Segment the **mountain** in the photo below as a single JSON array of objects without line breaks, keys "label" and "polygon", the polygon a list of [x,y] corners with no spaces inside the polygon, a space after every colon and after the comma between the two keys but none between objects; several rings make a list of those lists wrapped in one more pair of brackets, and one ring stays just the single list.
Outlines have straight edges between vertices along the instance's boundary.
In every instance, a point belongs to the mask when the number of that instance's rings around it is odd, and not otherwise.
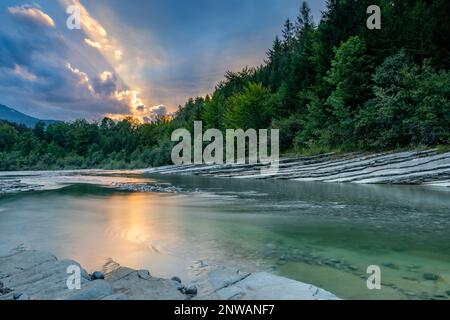
[{"label": "mountain", "polygon": [[53,120],[42,120],[29,116],[18,111],[8,107],[0,104],[0,120],[8,120],[6,121],[22,124],[28,127],[33,128],[39,121],[43,121],[46,125],[50,125],[59,121]]}]

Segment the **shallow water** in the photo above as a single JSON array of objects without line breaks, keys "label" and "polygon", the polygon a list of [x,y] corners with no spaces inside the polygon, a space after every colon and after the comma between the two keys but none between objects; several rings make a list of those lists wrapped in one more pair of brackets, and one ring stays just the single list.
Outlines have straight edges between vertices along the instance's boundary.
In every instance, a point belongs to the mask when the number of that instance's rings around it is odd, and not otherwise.
[{"label": "shallow water", "polygon": [[[402,186],[388,186],[261,181],[179,176],[153,176],[129,172],[86,172],[82,173],[47,173],[7,176],[0,174],[0,179],[22,179],[37,185],[51,185],[51,190],[25,192],[0,196],[0,255],[20,245],[34,249],[50,251],[59,257],[75,259],[90,271],[100,269],[109,258],[129,267],[149,269],[153,275],[164,277],[180,276],[185,282],[196,278],[195,263],[200,260],[210,265],[227,265],[250,271],[265,270],[319,286],[345,299],[398,299],[448,299],[450,287],[450,193],[448,189]],[[112,182],[172,184],[183,189],[181,193],[127,192],[112,188]],[[381,267],[382,290],[368,290],[366,269],[370,264]],[[425,273],[437,275],[437,280],[426,280]]]}]

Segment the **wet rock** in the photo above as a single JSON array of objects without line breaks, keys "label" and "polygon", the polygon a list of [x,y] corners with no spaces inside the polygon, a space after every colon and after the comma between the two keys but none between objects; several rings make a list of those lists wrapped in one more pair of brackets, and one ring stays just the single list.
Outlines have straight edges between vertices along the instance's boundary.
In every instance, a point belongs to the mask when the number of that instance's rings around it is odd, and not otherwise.
[{"label": "wet rock", "polygon": [[65,300],[99,300],[113,294],[113,288],[109,283],[104,280],[98,279],[99,280],[89,282],[81,286],[81,290],[72,290],[61,297]]},{"label": "wet rock", "polygon": [[138,273],[139,278],[146,280],[150,279],[151,277],[150,272],[147,270],[139,270]]},{"label": "wet rock", "polygon": [[[22,299],[43,300],[116,300],[124,299],[131,300],[184,300],[192,298],[227,299],[337,299],[334,295],[311,285],[266,273],[260,273],[252,274],[233,269],[207,267],[201,272],[208,272],[204,282],[195,282],[184,288],[179,278],[175,277],[171,280],[151,277],[147,280],[144,279],[149,273],[126,268],[116,264],[110,264],[104,269],[105,275],[94,273],[95,278],[103,276],[105,280],[99,279],[93,282],[86,271],[80,267],[82,276],[80,290],[69,290],[66,283],[68,266],[79,265],[75,260],[64,260],[60,261],[52,255],[35,251],[22,251],[0,258],[0,268],[2,291],[8,287],[15,288],[13,292],[0,296],[0,300]],[[201,297],[196,297],[199,293],[198,286],[202,287]],[[19,292],[23,295],[13,294]]]},{"label": "wet rock", "polygon": [[[141,278],[148,276],[149,272],[142,272],[112,264],[105,270],[105,274],[96,272],[92,277],[99,278],[105,277],[105,280],[99,279],[92,281],[91,277],[75,260],[59,260],[51,254],[35,251],[28,251],[24,250],[5,256],[0,256],[0,275],[3,285],[3,290],[13,287],[15,291],[0,295],[0,300],[12,300],[21,297],[16,293],[27,293],[21,299],[28,297],[33,300],[89,300],[116,299],[141,300],[185,300],[187,297],[174,287],[173,281],[151,277],[147,281]],[[81,288],[77,290],[70,290],[67,285],[67,267],[75,265],[81,267]]]},{"label": "wet rock", "polygon": [[91,276],[91,279],[94,280],[104,280],[105,278],[105,276],[103,272],[98,271],[94,272]]},{"label": "wet rock", "polygon": [[439,275],[432,273],[424,273],[423,276],[424,279],[430,281],[435,281],[439,279]]},{"label": "wet rock", "polygon": [[4,181],[0,181],[0,194],[5,193],[11,193],[22,192],[33,191],[43,189],[44,186],[41,185],[22,183],[21,180],[2,180]]},{"label": "wet rock", "polygon": [[384,266],[384,267],[396,270],[397,270],[401,269],[396,265],[393,263],[388,262],[386,263],[381,264]]},{"label": "wet rock", "polygon": [[330,261],[334,264],[339,264],[342,262],[338,259],[331,259]]},{"label": "wet rock", "polygon": [[188,295],[197,295],[198,290],[197,289],[196,285],[195,284],[192,284],[188,285],[188,286],[184,288],[183,292]]},{"label": "wet rock", "polygon": [[276,264],[276,265],[281,266],[285,265],[286,263],[287,265],[287,261],[285,259],[281,260],[281,259],[277,261]]},{"label": "wet rock", "polygon": [[405,276],[401,278],[409,281],[418,281],[418,279],[411,277],[410,277]]},{"label": "wet rock", "polygon": [[352,265],[348,265],[347,268],[352,271],[357,271],[358,269],[356,266]]},{"label": "wet rock", "polygon": [[25,293],[18,293],[13,295],[14,299],[15,300],[30,300],[30,297]]},{"label": "wet rock", "polygon": [[421,266],[415,265],[408,265],[406,268],[409,270],[413,271],[421,269]]},{"label": "wet rock", "polygon": [[140,184],[126,183],[122,184],[118,183],[113,184],[114,187],[124,191],[143,192],[147,192],[170,193],[178,193],[183,191],[182,189],[174,186],[161,184]]},{"label": "wet rock", "polygon": [[446,293],[449,297],[450,295],[450,290],[446,291]]},{"label": "wet rock", "polygon": [[182,282],[180,278],[176,276],[175,276],[171,278],[171,280],[177,282],[181,284]]},{"label": "wet rock", "polygon": [[[251,274],[238,278],[235,277],[236,272],[232,272],[226,269],[219,269],[210,274],[210,280],[217,278],[223,279],[220,281],[211,282],[214,289],[214,293],[200,298],[209,299],[207,298],[227,300],[234,299],[257,300],[334,300],[338,299],[336,296],[315,286],[263,272]],[[225,279],[231,276],[231,279],[227,280]]]},{"label": "wet rock", "polygon": [[[174,286],[174,281],[167,279],[163,279],[152,277],[146,280],[142,279],[137,272],[129,268],[119,267],[115,270],[113,270],[106,275],[106,279],[111,285],[115,294],[119,293],[125,295],[128,300],[185,300],[187,297]],[[117,295],[111,296],[104,299],[116,299]]]},{"label": "wet rock", "polygon": [[173,281],[173,283],[176,289],[179,291],[183,292],[185,288],[183,284],[179,282],[175,281]]},{"label": "wet rock", "polygon": [[[233,178],[277,179],[303,181],[317,181],[329,183],[335,183],[396,184],[423,184],[441,186],[450,186],[450,168],[449,164],[450,153],[440,154],[435,149],[421,151],[389,152],[366,155],[359,153],[340,155],[330,153],[312,157],[283,158],[279,160],[279,170],[273,173],[261,174],[262,164],[228,165],[202,165],[166,166],[149,169],[145,172],[164,174],[180,174],[214,176]],[[405,250],[401,247],[393,250],[400,251]]]},{"label": "wet rock", "polygon": [[0,281],[0,295],[8,294],[9,293],[13,291],[13,290],[4,286],[3,282]]}]

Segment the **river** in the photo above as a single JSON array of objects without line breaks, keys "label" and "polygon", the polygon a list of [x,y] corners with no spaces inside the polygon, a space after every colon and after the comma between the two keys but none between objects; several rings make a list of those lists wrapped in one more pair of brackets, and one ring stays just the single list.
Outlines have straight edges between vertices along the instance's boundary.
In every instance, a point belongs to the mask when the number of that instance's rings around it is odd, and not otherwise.
[{"label": "river", "polygon": [[[150,175],[140,172],[114,171],[88,171],[84,172],[58,172],[0,173],[0,184],[4,186],[17,181],[35,186],[32,191],[0,194],[0,256],[18,246],[51,252],[60,258],[70,258],[78,261],[89,271],[99,270],[110,258],[123,265],[138,269],[149,269],[153,275],[163,277],[179,276],[185,281],[195,280],[198,264],[234,266],[246,271],[266,271],[319,286],[345,299],[446,299],[450,293],[450,189],[406,186],[303,183],[291,181],[263,181],[185,176],[166,176]],[[130,186],[145,184],[157,185],[163,191],[166,186],[176,186],[181,192],[135,192],[118,189],[117,182]],[[367,267],[375,264],[381,268],[382,290],[369,290],[366,285]]]}]

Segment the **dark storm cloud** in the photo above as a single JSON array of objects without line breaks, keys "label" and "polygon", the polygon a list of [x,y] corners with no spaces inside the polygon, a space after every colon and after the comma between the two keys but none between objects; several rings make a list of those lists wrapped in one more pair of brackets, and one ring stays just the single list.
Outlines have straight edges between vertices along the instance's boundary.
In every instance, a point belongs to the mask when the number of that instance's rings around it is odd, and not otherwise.
[{"label": "dark storm cloud", "polygon": [[117,77],[113,74],[109,72],[104,72],[98,76],[93,79],[93,87],[96,93],[108,95],[113,94],[116,90],[117,92]]}]

